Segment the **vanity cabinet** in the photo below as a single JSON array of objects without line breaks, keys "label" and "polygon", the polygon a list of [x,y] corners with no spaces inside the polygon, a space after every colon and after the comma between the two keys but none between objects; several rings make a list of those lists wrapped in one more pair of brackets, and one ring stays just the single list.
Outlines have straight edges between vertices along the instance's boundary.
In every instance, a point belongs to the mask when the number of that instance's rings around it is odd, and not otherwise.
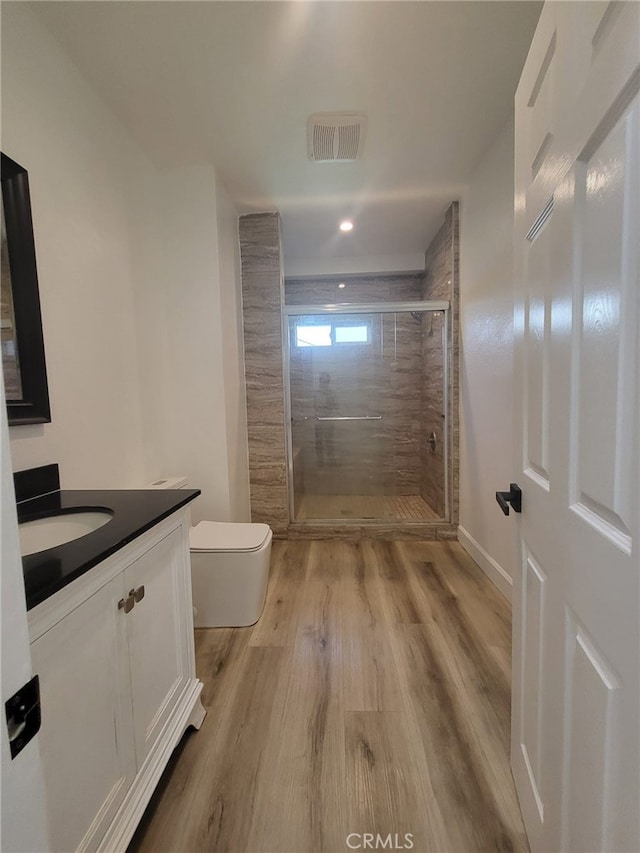
[{"label": "vanity cabinet", "polygon": [[[126,682],[128,675],[126,639],[122,618],[113,605],[117,582],[113,581],[94,594],[31,644],[33,668],[39,674],[43,717],[39,740],[45,778],[47,806],[52,846],[55,851],[72,851],[79,847],[87,833],[96,838],[105,833],[132,783],[136,767],[132,750],[124,748],[126,741],[132,742],[133,731],[131,709],[127,702]],[[86,849],[96,848],[89,844]]]},{"label": "vanity cabinet", "polygon": [[189,724],[199,728],[205,713],[199,700],[202,685],[195,677],[187,512],[179,511],[29,612],[33,666],[40,678],[42,718],[40,738],[52,847],[57,851],[88,850],[125,850],[171,753]]}]

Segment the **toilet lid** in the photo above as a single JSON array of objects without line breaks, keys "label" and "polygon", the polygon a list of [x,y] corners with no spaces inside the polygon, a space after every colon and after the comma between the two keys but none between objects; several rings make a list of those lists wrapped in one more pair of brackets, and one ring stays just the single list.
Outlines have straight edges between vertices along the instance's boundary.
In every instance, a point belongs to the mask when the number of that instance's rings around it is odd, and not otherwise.
[{"label": "toilet lid", "polygon": [[202,521],[190,530],[190,550],[195,551],[253,551],[259,549],[265,542],[271,531],[268,525],[260,523],[239,523]]}]

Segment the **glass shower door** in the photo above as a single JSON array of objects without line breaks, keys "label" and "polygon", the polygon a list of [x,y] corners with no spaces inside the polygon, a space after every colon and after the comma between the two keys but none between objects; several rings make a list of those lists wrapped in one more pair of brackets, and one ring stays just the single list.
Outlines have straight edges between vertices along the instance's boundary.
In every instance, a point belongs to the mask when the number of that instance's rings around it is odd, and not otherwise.
[{"label": "glass shower door", "polygon": [[[290,432],[290,477],[293,496],[291,511],[294,521],[330,520],[341,521],[405,520],[422,521],[444,517],[444,449],[446,438],[443,347],[445,312],[383,310],[369,311],[352,307],[339,310],[288,311],[288,353]],[[426,405],[440,407],[431,419],[435,428],[425,435],[425,409]],[[442,507],[425,486],[431,480],[438,481]],[[431,431],[440,435],[441,447],[432,450],[426,439]],[[431,372],[427,378],[423,367],[428,350]],[[434,383],[439,387],[436,393],[426,393]]]}]

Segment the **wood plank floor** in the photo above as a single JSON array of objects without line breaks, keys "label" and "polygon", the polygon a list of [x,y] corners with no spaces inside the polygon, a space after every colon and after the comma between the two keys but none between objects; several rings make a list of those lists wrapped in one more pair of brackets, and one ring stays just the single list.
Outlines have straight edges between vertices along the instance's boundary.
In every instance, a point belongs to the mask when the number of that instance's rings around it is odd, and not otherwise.
[{"label": "wood plank floor", "polygon": [[348,850],[348,833],[379,833],[387,844],[403,845],[410,834],[414,852],[524,851],[528,850],[509,768],[510,658],[510,614],[508,604],[456,542],[358,541],[274,541],[267,603],[261,620],[253,628],[200,630],[196,634],[198,676],[204,681],[203,701],[209,712],[200,731],[188,734],[176,751],[131,844],[129,853],[225,851],[237,853],[316,853]]}]

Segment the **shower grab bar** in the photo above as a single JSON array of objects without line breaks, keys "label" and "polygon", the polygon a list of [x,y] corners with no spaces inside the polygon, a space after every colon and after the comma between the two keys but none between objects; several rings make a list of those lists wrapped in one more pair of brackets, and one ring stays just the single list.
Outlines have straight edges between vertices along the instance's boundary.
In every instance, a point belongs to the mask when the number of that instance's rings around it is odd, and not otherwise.
[{"label": "shower grab bar", "polygon": [[324,417],[316,416],[316,421],[369,421],[373,420],[378,421],[383,419],[383,415],[375,416],[365,415],[367,416],[340,416]]}]

